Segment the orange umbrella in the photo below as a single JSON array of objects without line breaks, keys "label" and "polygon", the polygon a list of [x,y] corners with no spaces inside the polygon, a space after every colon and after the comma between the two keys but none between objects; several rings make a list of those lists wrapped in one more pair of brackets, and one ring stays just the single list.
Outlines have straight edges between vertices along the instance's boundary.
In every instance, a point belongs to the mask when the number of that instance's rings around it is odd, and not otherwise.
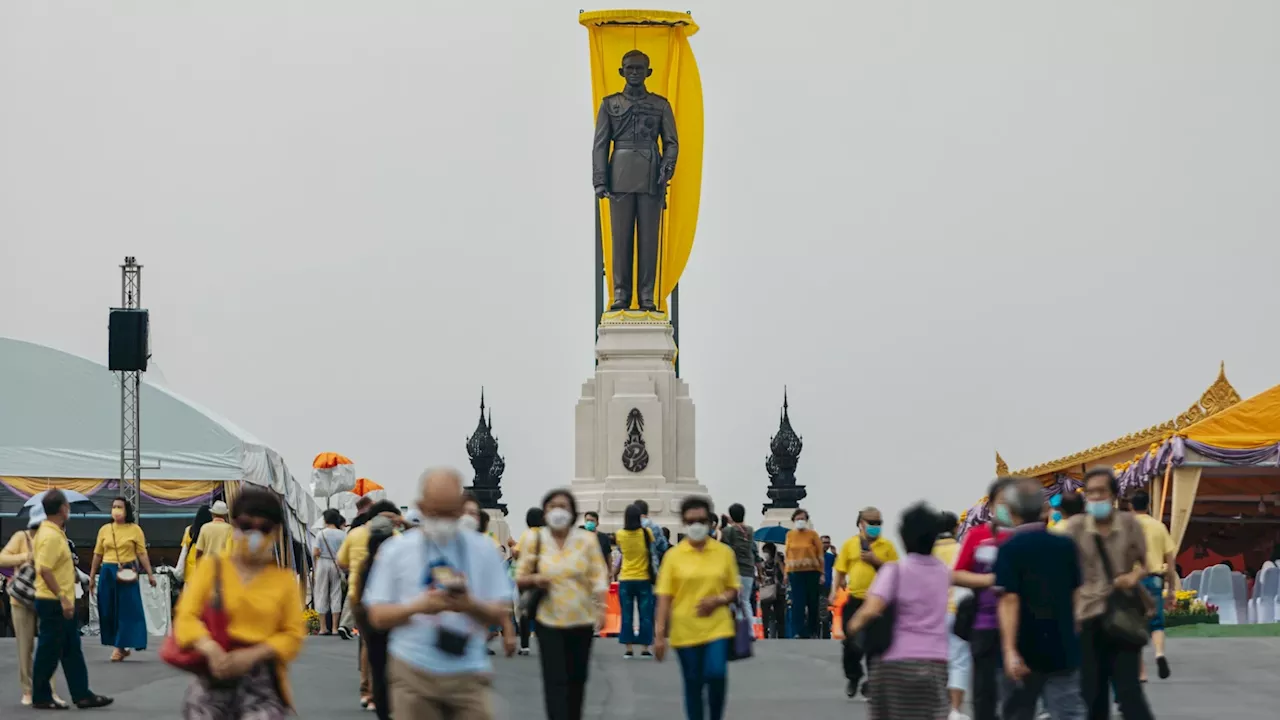
[{"label": "orange umbrella", "polygon": [[359,478],[356,483],[353,493],[358,496],[362,496],[374,491],[385,490],[383,486],[367,478]]},{"label": "orange umbrella", "polygon": [[320,469],[330,469],[340,465],[350,465],[354,462],[346,457],[337,453],[325,452],[317,455],[313,461],[313,468]]}]

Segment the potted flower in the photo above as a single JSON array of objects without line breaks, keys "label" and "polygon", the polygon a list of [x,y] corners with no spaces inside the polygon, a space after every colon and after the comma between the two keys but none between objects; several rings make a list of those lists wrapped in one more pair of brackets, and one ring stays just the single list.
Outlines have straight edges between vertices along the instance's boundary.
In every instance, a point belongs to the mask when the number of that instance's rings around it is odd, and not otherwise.
[{"label": "potted flower", "polygon": [[1166,627],[1175,627],[1194,624],[1219,624],[1218,607],[1202,600],[1197,597],[1197,592],[1193,590],[1184,590],[1176,593],[1174,609],[1166,613],[1165,623]]},{"label": "potted flower", "polygon": [[318,612],[311,608],[304,610],[303,616],[308,635],[317,635],[320,633],[321,623],[320,617]]}]

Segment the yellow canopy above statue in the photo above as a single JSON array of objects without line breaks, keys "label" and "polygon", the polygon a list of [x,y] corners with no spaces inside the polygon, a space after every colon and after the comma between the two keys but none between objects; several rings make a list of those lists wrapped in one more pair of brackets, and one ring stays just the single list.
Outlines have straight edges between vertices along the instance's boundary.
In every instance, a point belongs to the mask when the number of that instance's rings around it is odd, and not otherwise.
[{"label": "yellow canopy above statue", "polygon": [[[700,76],[688,39],[699,29],[689,14],[677,12],[642,10],[605,10],[580,13],[578,22],[588,29],[593,95],[592,120],[606,96],[623,90],[626,81],[617,73],[623,54],[637,48],[649,56],[652,73],[647,85],[650,91],[665,96],[671,104],[680,140],[679,159],[674,177],[669,184],[667,206],[663,219],[657,290],[654,295],[659,310],[666,312],[668,298],[682,275],[692,249],[699,210],[703,146],[703,106]],[[601,201],[599,207],[607,288],[612,288],[612,246],[608,203]],[[633,292],[634,306],[639,295]],[[583,149],[585,157],[587,145],[584,138]]]}]

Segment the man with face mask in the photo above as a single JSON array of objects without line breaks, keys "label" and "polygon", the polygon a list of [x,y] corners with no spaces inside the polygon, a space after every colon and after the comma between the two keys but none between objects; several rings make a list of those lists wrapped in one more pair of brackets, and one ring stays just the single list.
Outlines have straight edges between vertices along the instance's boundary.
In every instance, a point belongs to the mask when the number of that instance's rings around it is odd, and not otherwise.
[{"label": "man with face mask", "polygon": [[[828,603],[835,605],[839,589],[847,587],[848,595],[842,610],[841,626],[845,627],[863,604],[879,569],[884,563],[896,561],[899,557],[893,544],[881,536],[882,513],[875,507],[865,507],[859,513],[857,519],[858,535],[853,536],[844,543],[833,565],[834,574]],[[864,675],[862,652],[852,637],[847,636],[843,644],[843,667],[847,679],[846,696],[852,698],[857,696],[860,681]],[[864,698],[869,694],[869,684],[864,684],[861,689]],[[873,659],[867,658],[868,669]]]},{"label": "man with face mask", "polygon": [[488,627],[500,624],[509,612],[512,589],[500,557],[490,540],[479,533],[459,531],[459,518],[463,513],[462,477],[452,469],[429,469],[420,476],[421,497],[417,505],[423,517],[419,528],[386,541],[373,563],[364,597],[371,625],[390,633],[389,643],[392,713],[411,718],[418,708],[427,708],[426,717],[444,716],[481,720],[491,718],[489,678],[492,668],[485,644]]},{"label": "man with face mask", "polygon": [[1125,720],[1148,720],[1153,717],[1139,680],[1141,649],[1119,644],[1107,633],[1104,618],[1112,592],[1126,593],[1137,600],[1149,600],[1145,590],[1138,586],[1148,573],[1146,541],[1142,528],[1132,514],[1115,511],[1119,482],[1111,469],[1095,468],[1084,477],[1086,512],[1069,520],[1067,533],[1077,544],[1083,575],[1076,612],[1081,625],[1082,689],[1090,718],[1107,718],[1110,712],[1110,686],[1114,685],[1115,697]]}]

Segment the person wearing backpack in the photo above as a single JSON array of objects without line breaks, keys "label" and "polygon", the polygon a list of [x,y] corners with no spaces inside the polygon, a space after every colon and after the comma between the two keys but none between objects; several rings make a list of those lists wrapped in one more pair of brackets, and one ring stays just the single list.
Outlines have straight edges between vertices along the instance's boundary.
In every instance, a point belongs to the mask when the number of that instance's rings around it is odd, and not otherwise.
[{"label": "person wearing backpack", "polygon": [[750,604],[755,586],[760,555],[754,539],[754,533],[751,527],[744,524],[745,508],[740,504],[735,503],[728,508],[728,523],[723,526],[721,542],[729,546],[734,552],[740,578],[741,588],[739,595],[739,603],[742,613],[747,617],[755,616]]},{"label": "person wearing backpack", "polygon": [[[618,575],[618,596],[621,610],[619,642],[625,646],[624,658],[634,658],[634,644],[642,645],[642,657],[652,658],[651,647],[653,643],[655,598],[653,585],[656,577],[650,551],[656,539],[651,531],[643,526],[641,509],[633,504],[624,509],[624,528],[617,532],[617,544],[621,551],[621,563]],[[638,611],[639,631],[635,630],[635,616]]]},{"label": "person wearing backpack", "polygon": [[[22,706],[30,706],[32,701],[32,667],[35,649],[37,619],[34,607],[34,588],[35,576],[33,539],[36,531],[45,519],[43,508],[37,507],[32,511],[28,528],[15,533],[0,552],[0,567],[15,570],[9,588],[11,613],[18,649],[19,680],[22,691]],[[66,702],[57,697],[55,692],[54,703],[62,707],[67,706]]]}]

